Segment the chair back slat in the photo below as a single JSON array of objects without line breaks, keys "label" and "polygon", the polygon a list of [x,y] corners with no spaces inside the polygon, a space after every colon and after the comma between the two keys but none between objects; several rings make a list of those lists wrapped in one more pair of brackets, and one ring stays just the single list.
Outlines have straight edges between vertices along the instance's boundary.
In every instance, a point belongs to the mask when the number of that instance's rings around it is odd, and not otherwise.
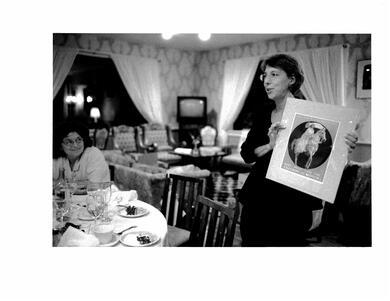
[{"label": "chair back slat", "polygon": [[174,174],[168,174],[166,179],[161,211],[166,218],[169,225],[175,226],[189,230],[192,224],[194,209],[194,202],[197,196],[205,191],[205,179],[178,175]]},{"label": "chair back slat", "polygon": [[212,246],[215,238],[215,229],[218,218],[218,211],[212,209],[210,215],[210,219],[209,226],[207,231],[208,231],[206,242],[206,246]]},{"label": "chair back slat", "polygon": [[202,195],[199,195],[195,202],[195,213],[190,236],[190,245],[195,246],[224,246],[222,247],[232,246],[234,237],[236,224],[238,219],[239,211],[239,207],[237,202],[234,207],[228,207],[216,201],[210,199]]},{"label": "chair back slat", "polygon": [[223,213],[222,212],[219,218],[217,229],[216,233],[215,246],[223,246],[225,236],[225,232],[227,229],[228,217]]},{"label": "chair back slat", "polygon": [[207,227],[207,223],[209,215],[210,209],[209,211],[209,207],[203,205],[199,206],[201,207],[200,212],[201,212],[200,217],[200,222],[199,241],[202,245],[204,244]]}]

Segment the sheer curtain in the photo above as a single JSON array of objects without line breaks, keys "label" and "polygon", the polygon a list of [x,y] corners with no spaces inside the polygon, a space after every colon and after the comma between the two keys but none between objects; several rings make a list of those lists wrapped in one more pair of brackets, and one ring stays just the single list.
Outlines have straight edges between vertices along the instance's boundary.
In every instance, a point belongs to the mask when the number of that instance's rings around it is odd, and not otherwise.
[{"label": "sheer curtain", "polygon": [[164,119],[162,111],[161,95],[158,63],[156,60],[139,57],[128,56],[124,55],[112,54],[111,56],[127,91],[131,97],[136,107],[148,122],[157,123],[164,123]]},{"label": "sheer curtain", "polygon": [[253,80],[257,68],[261,57],[247,57],[249,58],[235,59],[226,61],[224,71],[223,93],[222,100],[222,104],[217,124],[220,142],[223,145],[226,139],[226,130],[230,129],[243,106],[246,97]]},{"label": "sheer curtain", "polygon": [[347,105],[346,98],[346,92],[348,52],[348,45],[338,45],[336,46],[299,51],[288,53],[297,59],[303,70],[305,79],[301,89],[305,97],[310,100],[323,103],[345,106]]},{"label": "sheer curtain", "polygon": [[79,51],[78,49],[64,47],[54,46],[53,51],[53,100],[56,95],[60,89],[74,62],[75,58]]}]

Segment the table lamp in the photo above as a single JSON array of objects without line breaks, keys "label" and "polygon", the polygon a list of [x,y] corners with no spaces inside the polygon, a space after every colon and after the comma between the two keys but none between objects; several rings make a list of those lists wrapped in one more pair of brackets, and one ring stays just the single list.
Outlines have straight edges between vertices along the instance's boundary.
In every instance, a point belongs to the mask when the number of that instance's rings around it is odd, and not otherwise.
[{"label": "table lamp", "polygon": [[97,123],[97,119],[100,118],[100,112],[98,108],[97,107],[93,107],[92,109],[91,107],[90,116],[92,118],[93,118],[95,123]]}]

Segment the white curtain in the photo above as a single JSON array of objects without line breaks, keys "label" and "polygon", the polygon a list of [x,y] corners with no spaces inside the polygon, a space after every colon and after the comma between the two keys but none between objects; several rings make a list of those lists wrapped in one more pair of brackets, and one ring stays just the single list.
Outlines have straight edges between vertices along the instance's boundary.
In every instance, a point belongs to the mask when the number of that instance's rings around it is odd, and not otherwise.
[{"label": "white curtain", "polygon": [[347,105],[346,98],[347,69],[348,53],[348,45],[338,45],[336,46],[299,51],[288,53],[297,59],[303,70],[305,79],[301,88],[302,92],[307,99],[317,102],[345,106]]},{"label": "white curtain", "polygon": [[134,102],[135,106],[148,122],[153,123],[164,123],[164,119],[162,109],[160,84],[159,71],[159,66],[157,60],[138,57],[114,54],[111,55],[111,56],[127,91]]},{"label": "white curtain", "polygon": [[57,94],[61,87],[72,66],[76,56],[80,50],[74,48],[70,48],[64,47],[54,46],[53,51],[53,99]]},{"label": "white curtain", "polygon": [[259,57],[250,57],[246,58],[236,59],[226,61],[224,71],[223,91],[222,100],[222,104],[217,124],[220,143],[223,145],[226,139],[226,130],[230,129],[242,108],[250,87],[253,81],[255,73],[259,63],[260,59]]}]

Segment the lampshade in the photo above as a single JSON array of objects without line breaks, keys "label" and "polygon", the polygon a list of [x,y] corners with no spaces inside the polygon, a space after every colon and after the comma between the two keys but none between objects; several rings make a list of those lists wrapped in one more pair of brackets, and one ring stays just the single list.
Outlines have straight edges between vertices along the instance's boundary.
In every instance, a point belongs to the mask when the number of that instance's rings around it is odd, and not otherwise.
[{"label": "lampshade", "polygon": [[100,116],[100,111],[97,107],[93,107],[92,109],[91,107],[90,113],[90,117],[95,119],[100,118],[101,114]]}]

